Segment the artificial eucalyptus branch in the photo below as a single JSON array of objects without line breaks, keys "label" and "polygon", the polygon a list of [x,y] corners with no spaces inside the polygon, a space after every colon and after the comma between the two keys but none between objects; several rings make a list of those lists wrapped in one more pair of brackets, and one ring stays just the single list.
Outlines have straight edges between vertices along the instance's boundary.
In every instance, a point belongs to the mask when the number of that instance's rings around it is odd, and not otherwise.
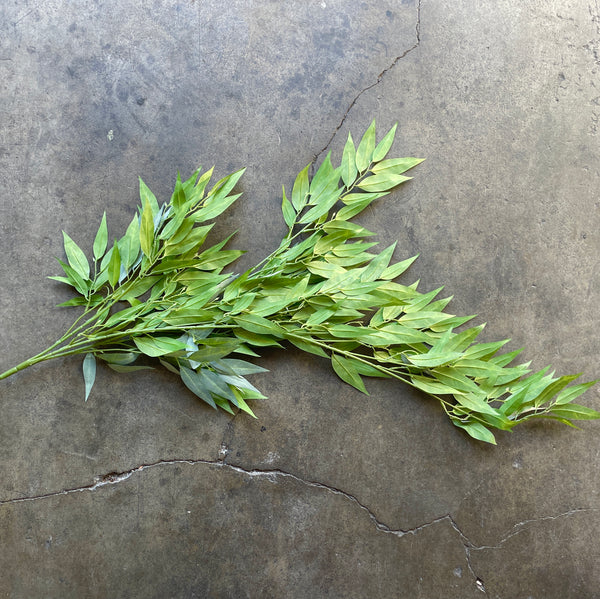
[{"label": "artificial eucalyptus branch", "polygon": [[335,373],[347,383],[366,394],[363,377],[395,378],[434,397],[454,424],[481,441],[496,443],[491,429],[511,430],[516,424],[545,417],[571,425],[573,420],[599,418],[599,412],[572,402],[596,381],[567,386],[580,375],[554,377],[548,367],[532,375],[527,364],[511,365],[519,352],[497,353],[508,340],[491,343],[474,343],[483,326],[461,327],[474,317],[458,317],[444,312],[449,299],[436,299],[440,289],[427,293],[417,292],[417,283],[407,286],[395,281],[417,257],[391,264],[395,244],[378,253],[368,252],[376,243],[365,241],[374,234],[349,220],[409,178],[404,173],[422,161],[416,158],[385,159],[395,136],[394,126],[377,145],[373,121],[356,148],[349,134],[340,166],[334,169],[329,154],[311,179],[308,165],[296,178],[289,198],[283,188],[282,213],[289,230],[277,249],[256,266],[239,275],[222,272],[244,252],[225,248],[229,238],[205,250],[203,245],[215,219],[241,195],[232,192],[244,169],[226,176],[206,192],[212,171],[196,171],[186,182],[178,176],[171,200],[161,205],[140,179],[141,203],[124,236],[109,247],[105,213],[93,243],[93,264],[65,232],[64,245],[67,262],[60,261],[65,276],[49,277],[71,286],[79,295],[60,306],[82,306],[84,310],[56,344],[0,375],[0,380],[39,362],[82,353],[86,401],[95,381],[97,358],[119,373],[151,368],[137,359],[145,355],[180,376],[186,386],[210,406],[232,413],[238,409],[253,415],[247,401],[265,398],[245,377],[265,370],[240,356],[257,357],[261,348],[288,342],[302,350],[330,360]]}]

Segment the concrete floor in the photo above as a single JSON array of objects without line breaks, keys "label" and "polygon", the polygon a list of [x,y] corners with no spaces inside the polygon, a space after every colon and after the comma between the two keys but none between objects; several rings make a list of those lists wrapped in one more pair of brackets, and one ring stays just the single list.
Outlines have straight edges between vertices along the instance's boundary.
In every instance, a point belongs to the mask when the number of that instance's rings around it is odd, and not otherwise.
[{"label": "concrete floor", "polygon": [[[361,219],[385,244],[399,239],[397,258],[421,254],[405,280],[421,279],[424,290],[444,284],[454,314],[479,314],[488,341],[509,337],[538,368],[550,363],[561,373],[584,371],[587,380],[600,377],[598,319],[600,296],[600,7],[597,2],[374,0],[118,2],[114,1],[0,0],[0,372],[44,348],[62,333],[72,318],[69,310],[52,307],[70,296],[66,288],[43,277],[58,273],[54,256],[62,257],[61,228],[88,248],[105,208],[113,234],[122,233],[135,207],[138,174],[161,198],[167,198],[178,169],[185,175],[200,163],[224,173],[245,165],[244,198],[220,220],[219,233],[240,229],[234,246],[249,250],[241,264],[256,262],[277,245],[284,228],[279,212],[279,193],[308,162],[332,148],[337,161],[348,131],[358,138],[374,117],[383,129],[400,123],[394,154],[427,157],[412,181]],[[600,424],[586,422],[580,431],[552,425],[527,426],[499,437],[499,447],[478,445],[452,426],[432,401],[386,380],[369,382],[370,399],[339,383],[326,362],[291,351],[267,353],[262,363],[272,371],[254,379],[270,399],[256,406],[257,420],[212,412],[167,372],[121,375],[102,367],[90,400],[84,404],[79,358],[41,364],[0,383],[0,596],[14,598],[439,598],[552,599],[600,597],[600,501],[599,492]],[[589,391],[581,402],[600,409],[600,390]]]}]

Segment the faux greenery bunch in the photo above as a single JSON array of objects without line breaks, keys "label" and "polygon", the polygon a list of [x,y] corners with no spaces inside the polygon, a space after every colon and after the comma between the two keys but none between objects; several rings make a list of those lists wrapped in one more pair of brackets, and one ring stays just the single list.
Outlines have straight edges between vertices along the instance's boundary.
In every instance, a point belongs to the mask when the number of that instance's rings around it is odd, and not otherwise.
[{"label": "faux greenery bunch", "polygon": [[229,238],[205,250],[203,245],[215,219],[241,195],[233,191],[244,169],[226,176],[207,191],[212,171],[196,171],[186,182],[178,178],[170,201],[161,205],[140,179],[141,204],[122,238],[109,247],[105,213],[93,243],[93,265],[66,232],[63,239],[67,262],[60,261],[65,276],[49,277],[71,286],[79,295],[61,306],[83,306],[83,311],[66,333],[48,349],[0,375],[3,379],[31,365],[57,357],[82,354],[86,401],[94,383],[98,358],[120,373],[148,368],[146,355],[180,376],[187,387],[210,406],[232,413],[238,409],[253,415],[247,401],[265,398],[245,377],[265,370],[239,356],[257,357],[262,347],[289,344],[329,360],[340,379],[366,394],[363,377],[396,378],[436,398],[453,423],[476,439],[495,444],[491,429],[509,430],[528,419],[549,418],[571,425],[573,420],[599,418],[600,413],[572,402],[595,382],[566,386],[580,375],[554,377],[548,368],[531,375],[526,364],[512,365],[518,352],[498,353],[507,340],[491,343],[474,343],[483,326],[461,327],[473,317],[458,317],[444,312],[449,299],[436,299],[440,289],[425,293],[417,292],[417,283],[408,286],[395,281],[416,258],[391,264],[395,244],[376,254],[368,251],[377,244],[366,240],[374,234],[349,220],[409,178],[404,173],[422,161],[415,158],[385,159],[394,139],[394,126],[377,145],[374,121],[356,147],[349,135],[339,168],[334,168],[328,155],[311,180],[308,166],[297,176],[289,197],[283,188],[282,213],[289,230],[277,249],[256,266],[237,276],[222,271],[243,253],[225,248]]}]

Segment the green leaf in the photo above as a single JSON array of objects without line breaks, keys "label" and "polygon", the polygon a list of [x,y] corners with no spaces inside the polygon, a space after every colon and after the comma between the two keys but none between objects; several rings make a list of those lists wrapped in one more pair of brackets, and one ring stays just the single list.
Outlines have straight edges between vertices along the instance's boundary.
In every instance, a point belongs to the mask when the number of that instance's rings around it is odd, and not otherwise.
[{"label": "green leaf", "polygon": [[[156,197],[143,181],[140,177],[139,180],[139,189],[140,199],[143,207],[146,202],[150,205],[153,216],[156,219],[159,213],[159,206]],[[158,225],[158,222],[154,222],[155,226]]]},{"label": "green leaf", "polygon": [[154,357],[166,355],[172,353],[186,349],[186,344],[176,339],[168,337],[137,336],[132,339],[141,352],[149,356]]},{"label": "green leaf", "polygon": [[140,230],[139,234],[140,238],[140,245],[143,252],[148,258],[152,259],[153,255],[154,229],[154,224],[152,208],[147,198],[144,198],[143,203],[143,211],[142,213]]},{"label": "green leaf", "polygon": [[104,352],[100,353],[97,353],[96,356],[110,364],[124,365],[128,365],[135,361],[139,356],[140,354],[136,352]]},{"label": "green leaf", "polygon": [[164,256],[183,256],[193,249],[198,250],[203,244],[213,225],[206,226],[191,228],[186,227],[185,229],[188,230],[187,235],[181,239],[179,233],[176,234],[164,244]]},{"label": "green leaf", "polygon": [[277,338],[283,338],[283,330],[275,323],[265,318],[251,314],[244,314],[246,315],[235,316],[233,320],[241,327],[246,330],[261,335],[271,335]]},{"label": "green leaf", "polygon": [[281,348],[283,347],[269,335],[263,335],[240,328],[234,330],[236,337],[249,344],[254,346],[263,347],[273,346]]},{"label": "green leaf", "polygon": [[198,350],[193,352],[188,355],[188,358],[196,362],[209,362],[223,358],[237,349],[241,343],[239,339],[235,338],[212,339],[208,338],[203,344],[199,346]]},{"label": "green leaf", "polygon": [[112,254],[109,262],[107,268],[108,276],[108,280],[111,286],[114,288],[118,282],[121,270],[121,262],[119,250],[117,241],[115,239],[114,245],[112,249]]},{"label": "green leaf", "polygon": [[357,224],[347,221],[334,219],[325,223],[323,226],[323,230],[328,233],[344,232],[348,234],[348,238],[353,238],[368,237],[376,234]]},{"label": "green leaf", "polygon": [[463,423],[456,419],[452,419],[453,423],[467,432],[472,437],[477,440],[496,445],[496,441],[493,433],[486,428],[483,424],[476,422]]},{"label": "green leaf", "polygon": [[344,148],[341,166],[341,178],[347,188],[351,187],[355,180],[357,175],[356,158],[356,151],[351,134],[349,132],[347,141]]},{"label": "green leaf", "polygon": [[310,196],[309,204],[313,205],[317,202],[314,201],[314,196],[318,196],[323,190],[337,183],[336,180],[339,180],[339,171],[333,168],[331,161],[331,152],[329,152],[319,167],[312,180],[309,187]]},{"label": "green leaf", "polygon": [[582,394],[586,391],[591,387],[597,383],[597,381],[590,381],[592,382],[583,383],[575,385],[563,390],[557,397],[554,402],[554,405],[562,405],[570,403],[574,399]]},{"label": "green leaf", "polygon": [[296,217],[296,213],[293,206],[289,201],[286,196],[285,187],[282,186],[282,211],[284,219],[288,227],[292,227],[295,221]]},{"label": "green leaf", "polygon": [[293,336],[291,335],[287,338],[291,343],[299,349],[308,353],[327,358],[330,356],[323,350],[323,348],[316,344],[310,337],[302,338],[298,335],[294,334]]},{"label": "green leaf", "polygon": [[305,224],[314,222],[324,215],[328,213],[338,200],[342,190],[339,188],[335,187],[335,189],[326,189],[327,195],[324,194],[319,196],[319,203],[306,212],[298,221],[301,224]]},{"label": "green leaf", "polygon": [[416,256],[409,258],[397,263],[393,264],[385,269],[379,276],[380,279],[388,280],[392,280],[403,274],[418,257],[418,253]]},{"label": "green leaf", "polygon": [[180,173],[178,171],[174,189],[173,193],[171,197],[170,202],[176,214],[177,213],[183,213],[183,208],[186,202],[186,198],[185,193],[181,179]]},{"label": "green leaf", "polygon": [[420,367],[429,368],[433,368],[450,364],[458,359],[463,355],[459,352],[450,352],[439,354],[434,354],[432,352],[420,355],[406,355],[407,359],[413,364]]},{"label": "green leaf", "polygon": [[121,260],[121,273],[119,279],[120,281],[126,276],[129,269],[137,260],[141,248],[140,245],[140,226],[138,216],[134,216],[127,229],[125,235],[118,243],[119,249],[119,253]]},{"label": "green leaf", "polygon": [[125,373],[138,371],[143,370],[153,370],[153,367],[146,365],[131,365],[133,366],[116,364],[112,363],[108,363],[109,368],[117,372],[121,373]]},{"label": "green leaf", "polygon": [[436,324],[452,318],[452,315],[433,311],[418,311],[411,313],[406,313],[399,319],[399,323],[412,328],[423,328],[430,327]]},{"label": "green leaf", "polygon": [[216,369],[221,363],[239,375],[250,375],[269,371],[267,369],[241,359],[223,358],[216,363]]},{"label": "green leaf", "polygon": [[64,243],[64,247],[69,265],[78,273],[83,280],[89,279],[90,269],[88,261],[84,253],[74,241],[63,231]]},{"label": "green leaf", "polygon": [[374,281],[380,278],[383,273],[386,269],[390,261],[396,246],[396,241],[392,245],[385,249],[373,259],[365,269],[361,275],[361,281],[365,282],[370,281]]},{"label": "green leaf", "polygon": [[108,234],[106,216],[106,212],[104,212],[102,219],[93,244],[93,254],[96,260],[100,260],[106,251],[108,239]]},{"label": "green leaf", "polygon": [[183,366],[180,366],[180,376],[185,385],[197,396],[215,409],[218,409],[212,396],[211,390],[207,387],[205,378],[201,376],[196,372]]},{"label": "green leaf", "polygon": [[241,394],[242,393],[236,392],[234,389],[234,393],[235,395],[237,400],[238,406],[241,410],[247,413],[254,418],[256,418],[255,414],[253,412],[247,404]]},{"label": "green leaf", "polygon": [[386,171],[378,174],[367,177],[358,184],[360,188],[366,192],[385,192],[410,179],[410,177],[406,177],[402,175],[388,174]]},{"label": "green leaf", "polygon": [[563,405],[553,406],[550,413],[554,416],[571,420],[587,420],[600,418],[600,413],[588,407],[572,403]]},{"label": "green leaf", "polygon": [[356,165],[358,170],[361,174],[365,172],[371,163],[373,157],[373,153],[375,149],[375,120],[373,120],[371,124],[363,136],[356,152]]},{"label": "green leaf", "polygon": [[438,395],[454,395],[456,392],[455,386],[442,383],[431,378],[419,375],[412,375],[411,379],[415,387],[429,394]]},{"label": "green leaf", "polygon": [[309,163],[298,175],[295,180],[292,191],[292,202],[293,206],[297,212],[300,212],[308,202],[309,183],[308,172],[310,165]]},{"label": "green leaf", "polygon": [[419,164],[425,159],[407,157],[405,158],[401,158],[385,160],[377,164],[371,169],[374,174],[382,174],[387,173],[395,175],[399,175]]},{"label": "green leaf", "polygon": [[239,198],[241,194],[228,195],[230,191],[234,188],[246,169],[242,168],[218,181],[208,194],[203,206],[195,215],[196,222],[203,222],[217,217]]},{"label": "green leaf", "polygon": [[377,146],[374,150],[372,160],[376,163],[384,159],[389,151],[393,143],[397,126],[397,122],[384,137]]},{"label": "green leaf", "polygon": [[345,382],[362,392],[368,395],[368,393],[361,378],[356,369],[351,361],[333,353],[331,360],[332,360],[332,366],[337,375]]},{"label": "green leaf", "polygon": [[96,372],[96,362],[93,353],[88,353],[85,357],[83,363],[83,371],[85,386],[85,401],[87,401],[95,380]]},{"label": "green leaf", "polygon": [[82,295],[87,297],[88,293],[88,281],[84,280],[78,272],[73,268],[60,260],[58,260],[66,275],[70,285],[71,285]]}]

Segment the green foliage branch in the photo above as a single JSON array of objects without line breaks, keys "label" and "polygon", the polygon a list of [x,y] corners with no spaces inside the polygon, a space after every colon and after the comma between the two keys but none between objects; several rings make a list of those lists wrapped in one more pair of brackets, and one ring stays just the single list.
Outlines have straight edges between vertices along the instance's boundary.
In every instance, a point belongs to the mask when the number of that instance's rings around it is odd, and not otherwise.
[{"label": "green foliage branch", "polygon": [[512,364],[519,351],[498,353],[508,340],[490,343],[474,342],[484,326],[462,327],[474,317],[460,317],[444,312],[450,298],[436,299],[442,288],[426,293],[395,281],[417,257],[392,263],[395,243],[377,254],[369,251],[377,244],[367,240],[375,234],[349,220],[410,178],[404,174],[422,161],[416,158],[386,158],[395,137],[395,125],[377,144],[374,121],[357,146],[349,134],[340,166],[334,168],[329,154],[311,179],[308,166],[298,174],[289,197],[284,187],[281,208],[288,231],[277,249],[256,266],[237,276],[223,271],[244,252],[225,248],[230,238],[205,249],[204,244],[216,218],[242,194],[233,192],[244,168],[221,179],[207,191],[213,170],[198,170],[185,182],[178,176],[170,201],[160,205],[151,190],[140,180],[141,203],[124,236],[109,246],[105,212],[93,243],[93,264],[65,232],[64,245],[67,262],[59,261],[65,275],[50,278],[71,286],[79,295],[60,306],[83,306],[83,311],[66,333],[46,350],[0,375],[0,380],[38,362],[82,353],[86,401],[95,382],[97,358],[119,373],[151,368],[140,356],[151,358],[181,377],[184,384],[208,405],[233,413],[238,409],[254,416],[248,401],[265,398],[245,377],[266,370],[242,357],[257,357],[261,348],[290,343],[302,350],[330,360],[334,371],[344,382],[366,394],[364,377],[395,378],[435,398],[454,425],[480,441],[495,443],[493,429],[508,430],[525,421],[546,417],[572,426],[572,420],[599,418],[599,412],[573,402],[596,381],[570,385],[579,375],[556,376],[547,368],[532,374],[526,364]]}]

